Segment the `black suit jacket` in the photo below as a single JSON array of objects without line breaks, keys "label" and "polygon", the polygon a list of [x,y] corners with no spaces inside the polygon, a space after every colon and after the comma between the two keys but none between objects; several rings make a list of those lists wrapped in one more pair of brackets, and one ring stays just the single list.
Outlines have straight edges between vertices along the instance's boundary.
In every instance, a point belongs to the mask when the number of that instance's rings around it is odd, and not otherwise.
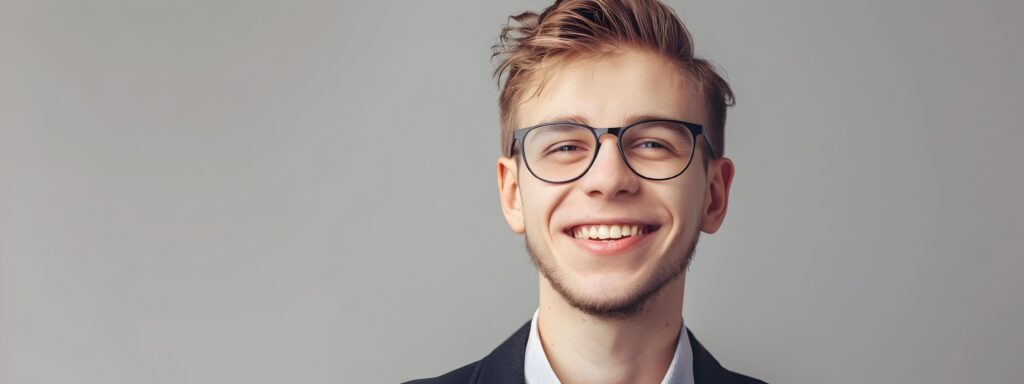
[{"label": "black suit jacket", "polygon": [[[405,384],[525,384],[524,365],[526,346],[530,331],[529,321],[509,338],[484,358],[438,377],[410,381]],[[722,367],[695,338],[691,332],[688,333],[693,354],[693,371],[695,384],[765,384],[763,381],[729,371]]]}]

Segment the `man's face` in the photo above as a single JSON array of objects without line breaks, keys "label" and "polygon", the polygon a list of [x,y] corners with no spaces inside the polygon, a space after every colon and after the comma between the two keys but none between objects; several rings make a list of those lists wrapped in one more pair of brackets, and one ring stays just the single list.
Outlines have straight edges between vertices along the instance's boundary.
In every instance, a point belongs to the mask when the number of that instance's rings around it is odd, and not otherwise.
[{"label": "man's face", "polygon": [[[516,232],[525,233],[528,249],[542,274],[568,303],[587,313],[605,316],[627,316],[635,313],[668,282],[684,274],[700,231],[715,232],[724,216],[724,202],[711,203],[724,189],[726,197],[732,174],[729,159],[713,160],[706,171],[702,163],[707,150],[704,137],[698,136],[695,156],[688,170],[674,179],[658,181],[641,178],[627,167],[616,148],[616,138],[611,135],[600,137],[601,146],[593,165],[583,177],[565,184],[549,184],[534,177],[521,162],[507,158],[499,158],[498,177],[506,219]],[[570,62],[553,69],[541,93],[522,104],[517,115],[521,127],[570,118],[594,127],[615,127],[628,125],[641,119],[659,118],[685,121],[706,125],[707,121],[704,105],[693,83],[671,62],[653,54],[636,50],[626,50],[614,56]],[[579,238],[580,229],[604,231],[603,226],[610,232],[631,232],[634,225],[643,233],[617,239],[599,239]],[[728,163],[724,183],[720,169],[723,162]]]}]

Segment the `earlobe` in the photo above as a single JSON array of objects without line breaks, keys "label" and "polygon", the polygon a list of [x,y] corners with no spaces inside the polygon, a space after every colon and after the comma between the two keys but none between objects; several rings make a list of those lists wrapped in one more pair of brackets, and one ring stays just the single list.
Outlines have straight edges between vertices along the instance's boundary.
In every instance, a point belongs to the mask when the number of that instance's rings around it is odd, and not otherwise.
[{"label": "earlobe", "polygon": [[522,206],[517,177],[517,162],[512,158],[504,157],[500,157],[497,162],[497,180],[502,211],[509,226],[515,232],[521,234],[525,231],[525,227],[522,210]]},{"label": "earlobe", "polygon": [[727,212],[729,196],[731,185],[735,171],[733,162],[729,158],[723,157],[722,158],[711,160],[708,169],[708,182],[705,192],[705,200],[701,230],[706,233],[715,233],[721,226],[724,221]]}]

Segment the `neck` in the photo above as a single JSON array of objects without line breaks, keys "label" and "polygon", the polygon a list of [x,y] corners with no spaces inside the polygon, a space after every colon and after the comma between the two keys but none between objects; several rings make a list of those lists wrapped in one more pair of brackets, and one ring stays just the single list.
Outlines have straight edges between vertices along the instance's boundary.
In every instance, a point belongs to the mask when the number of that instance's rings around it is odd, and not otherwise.
[{"label": "neck", "polygon": [[685,272],[662,288],[660,292],[648,302],[644,311],[633,318],[615,319],[591,316],[571,306],[556,292],[547,279],[540,277],[540,303],[537,324],[542,345],[553,370],[562,383],[660,383],[670,366],[681,329],[683,298],[685,279]]}]

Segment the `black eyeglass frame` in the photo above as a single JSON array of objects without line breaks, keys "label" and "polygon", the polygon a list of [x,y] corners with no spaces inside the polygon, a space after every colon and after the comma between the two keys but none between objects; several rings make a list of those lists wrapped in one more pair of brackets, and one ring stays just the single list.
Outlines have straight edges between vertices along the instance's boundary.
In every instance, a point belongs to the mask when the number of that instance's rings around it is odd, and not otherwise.
[{"label": "black eyeglass frame", "polygon": [[[513,156],[516,142],[523,143],[527,134],[534,129],[556,125],[571,125],[589,129],[594,137],[596,145],[593,156],[585,169],[578,176],[562,181],[553,181],[540,177],[533,171],[525,154],[525,149],[520,151],[520,156],[532,175],[538,179],[553,184],[562,184],[575,181],[587,174],[595,161],[601,147],[600,137],[606,134],[611,134],[616,137],[616,146],[622,160],[633,173],[640,177],[648,180],[659,181],[672,179],[684,173],[690,166],[696,151],[697,136],[702,134],[707,144],[713,159],[715,153],[710,141],[703,131],[703,125],[678,120],[664,119],[642,120],[622,127],[596,128],[584,124],[572,122],[549,122],[513,130],[513,139],[510,145],[508,158]],[[674,175],[664,178],[653,178],[645,176],[636,171],[626,158],[622,145],[621,137],[629,128],[639,125],[654,122],[667,122],[681,125],[687,128],[694,138],[687,164],[681,171]]]}]

